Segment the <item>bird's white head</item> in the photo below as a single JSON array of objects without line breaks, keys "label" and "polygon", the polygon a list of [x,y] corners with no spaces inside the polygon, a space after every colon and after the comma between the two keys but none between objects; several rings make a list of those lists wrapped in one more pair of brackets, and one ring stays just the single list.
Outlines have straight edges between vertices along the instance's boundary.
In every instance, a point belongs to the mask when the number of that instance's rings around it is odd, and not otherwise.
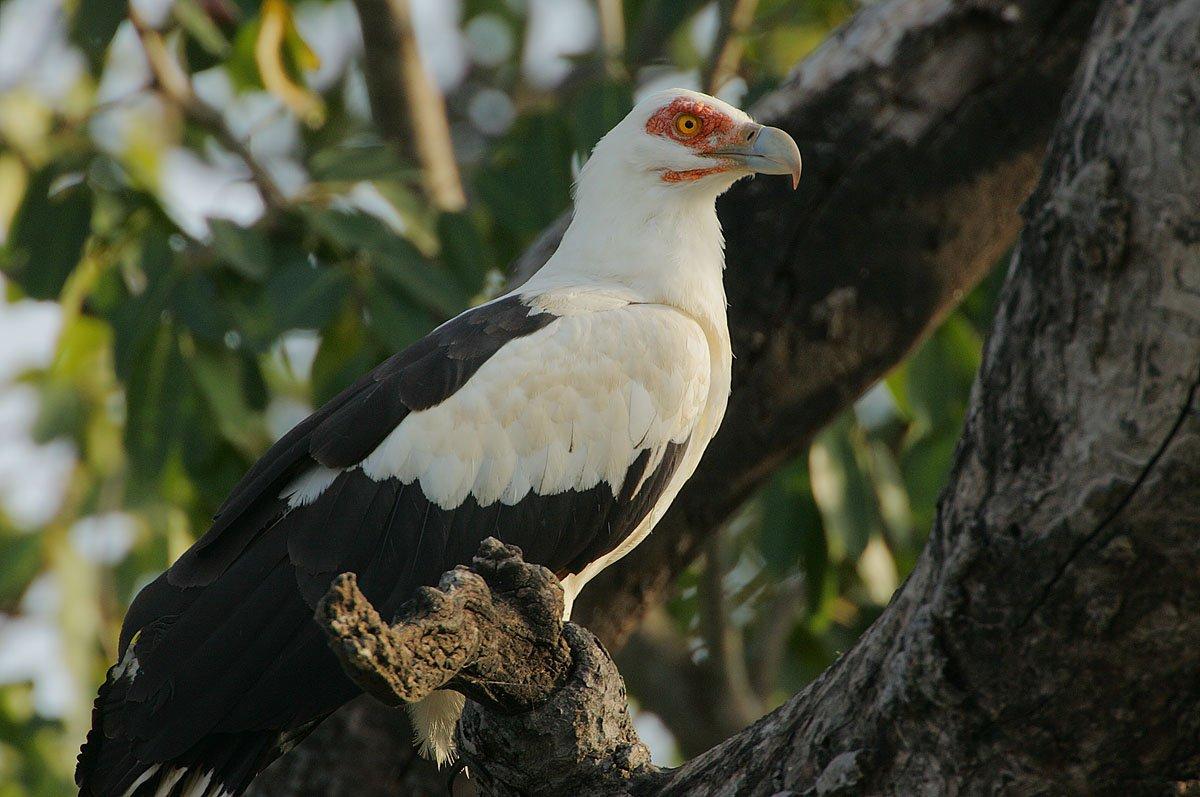
[{"label": "bird's white head", "polygon": [[784,131],[755,123],[745,112],[711,96],[683,89],[670,89],[647,96],[598,143],[581,179],[581,185],[589,180],[617,181],[650,189],[667,189],[664,195],[652,190],[665,199],[674,194],[717,196],[740,178],[757,173],[791,175],[794,188],[800,178],[801,158],[796,144]]},{"label": "bird's white head", "polygon": [[529,285],[529,290],[591,287],[629,289],[634,299],[676,306],[695,316],[724,321],[723,242],[714,200],[737,180],[756,173],[790,175],[794,186],[800,177],[801,159],[796,143],[782,130],[757,124],[746,113],[713,97],[682,89],[670,89],[647,96],[597,144],[576,183],[574,216],[557,252]]}]

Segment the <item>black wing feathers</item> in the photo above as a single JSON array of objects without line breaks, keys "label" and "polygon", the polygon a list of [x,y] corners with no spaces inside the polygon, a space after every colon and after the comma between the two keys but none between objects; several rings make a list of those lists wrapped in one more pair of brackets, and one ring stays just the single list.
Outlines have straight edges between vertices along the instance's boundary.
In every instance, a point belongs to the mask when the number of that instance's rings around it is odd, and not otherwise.
[{"label": "black wing feathers", "polygon": [[174,586],[193,587],[212,583],[284,507],[277,497],[285,486],[316,463],[333,468],[346,468],[364,459],[411,412],[433,407],[457,391],[487,360],[509,342],[542,329],[558,317],[547,312],[534,312],[517,296],[510,296],[470,310],[450,321],[368,373],[280,439],[245,475],[219,510],[209,531],[171,567],[169,578]]}]

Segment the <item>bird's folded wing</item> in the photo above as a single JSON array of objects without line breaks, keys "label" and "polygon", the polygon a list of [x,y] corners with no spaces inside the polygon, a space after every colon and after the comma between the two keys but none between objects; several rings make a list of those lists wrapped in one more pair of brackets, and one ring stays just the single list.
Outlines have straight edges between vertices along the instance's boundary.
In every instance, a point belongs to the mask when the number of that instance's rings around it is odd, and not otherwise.
[{"label": "bird's folded wing", "polygon": [[285,436],[237,486],[208,534],[171,569],[171,582],[182,587],[210,583],[267,527],[290,514],[289,551],[297,568],[314,575],[310,598],[323,591],[324,575],[337,568],[349,569],[350,550],[361,547],[376,531],[360,527],[375,500],[396,508],[381,521],[391,525],[387,540],[408,556],[408,569],[441,568],[469,556],[478,541],[492,533],[524,547],[528,556],[563,573],[572,572],[618,544],[653,506],[679,461],[709,392],[709,350],[701,327],[679,311],[659,305],[629,304],[561,316],[530,306],[518,296],[469,311],[379,367]]}]

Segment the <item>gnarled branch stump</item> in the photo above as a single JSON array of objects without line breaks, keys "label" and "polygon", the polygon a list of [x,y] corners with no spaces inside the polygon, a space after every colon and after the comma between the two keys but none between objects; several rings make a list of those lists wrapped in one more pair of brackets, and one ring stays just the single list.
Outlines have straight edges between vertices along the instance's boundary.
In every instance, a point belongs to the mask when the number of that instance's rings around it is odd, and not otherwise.
[{"label": "gnarled branch stump", "polygon": [[590,631],[562,621],[563,592],[555,576],[546,568],[524,562],[519,549],[491,538],[483,542],[470,567],[460,566],[444,574],[437,588],[425,587],[399,610],[393,623],[386,623],[358,588],[354,574],[339,575],[317,608],[316,617],[349,676],[366,692],[390,706],[419,701],[440,688],[458,691],[470,699],[459,728],[459,751],[476,781],[487,794],[611,794],[652,787],[660,775],[634,729],[628,713],[624,683],[610,657]]}]

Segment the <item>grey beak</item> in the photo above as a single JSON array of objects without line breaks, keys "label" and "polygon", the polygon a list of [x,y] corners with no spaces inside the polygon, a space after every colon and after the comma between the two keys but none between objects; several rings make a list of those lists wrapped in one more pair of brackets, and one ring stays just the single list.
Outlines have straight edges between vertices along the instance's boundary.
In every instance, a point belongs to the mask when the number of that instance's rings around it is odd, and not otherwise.
[{"label": "grey beak", "polygon": [[752,123],[748,123],[739,128],[738,143],[709,153],[714,156],[729,158],[755,173],[768,174],[791,175],[794,189],[798,184],[802,167],[802,160],[797,144],[787,133],[780,129]]}]

